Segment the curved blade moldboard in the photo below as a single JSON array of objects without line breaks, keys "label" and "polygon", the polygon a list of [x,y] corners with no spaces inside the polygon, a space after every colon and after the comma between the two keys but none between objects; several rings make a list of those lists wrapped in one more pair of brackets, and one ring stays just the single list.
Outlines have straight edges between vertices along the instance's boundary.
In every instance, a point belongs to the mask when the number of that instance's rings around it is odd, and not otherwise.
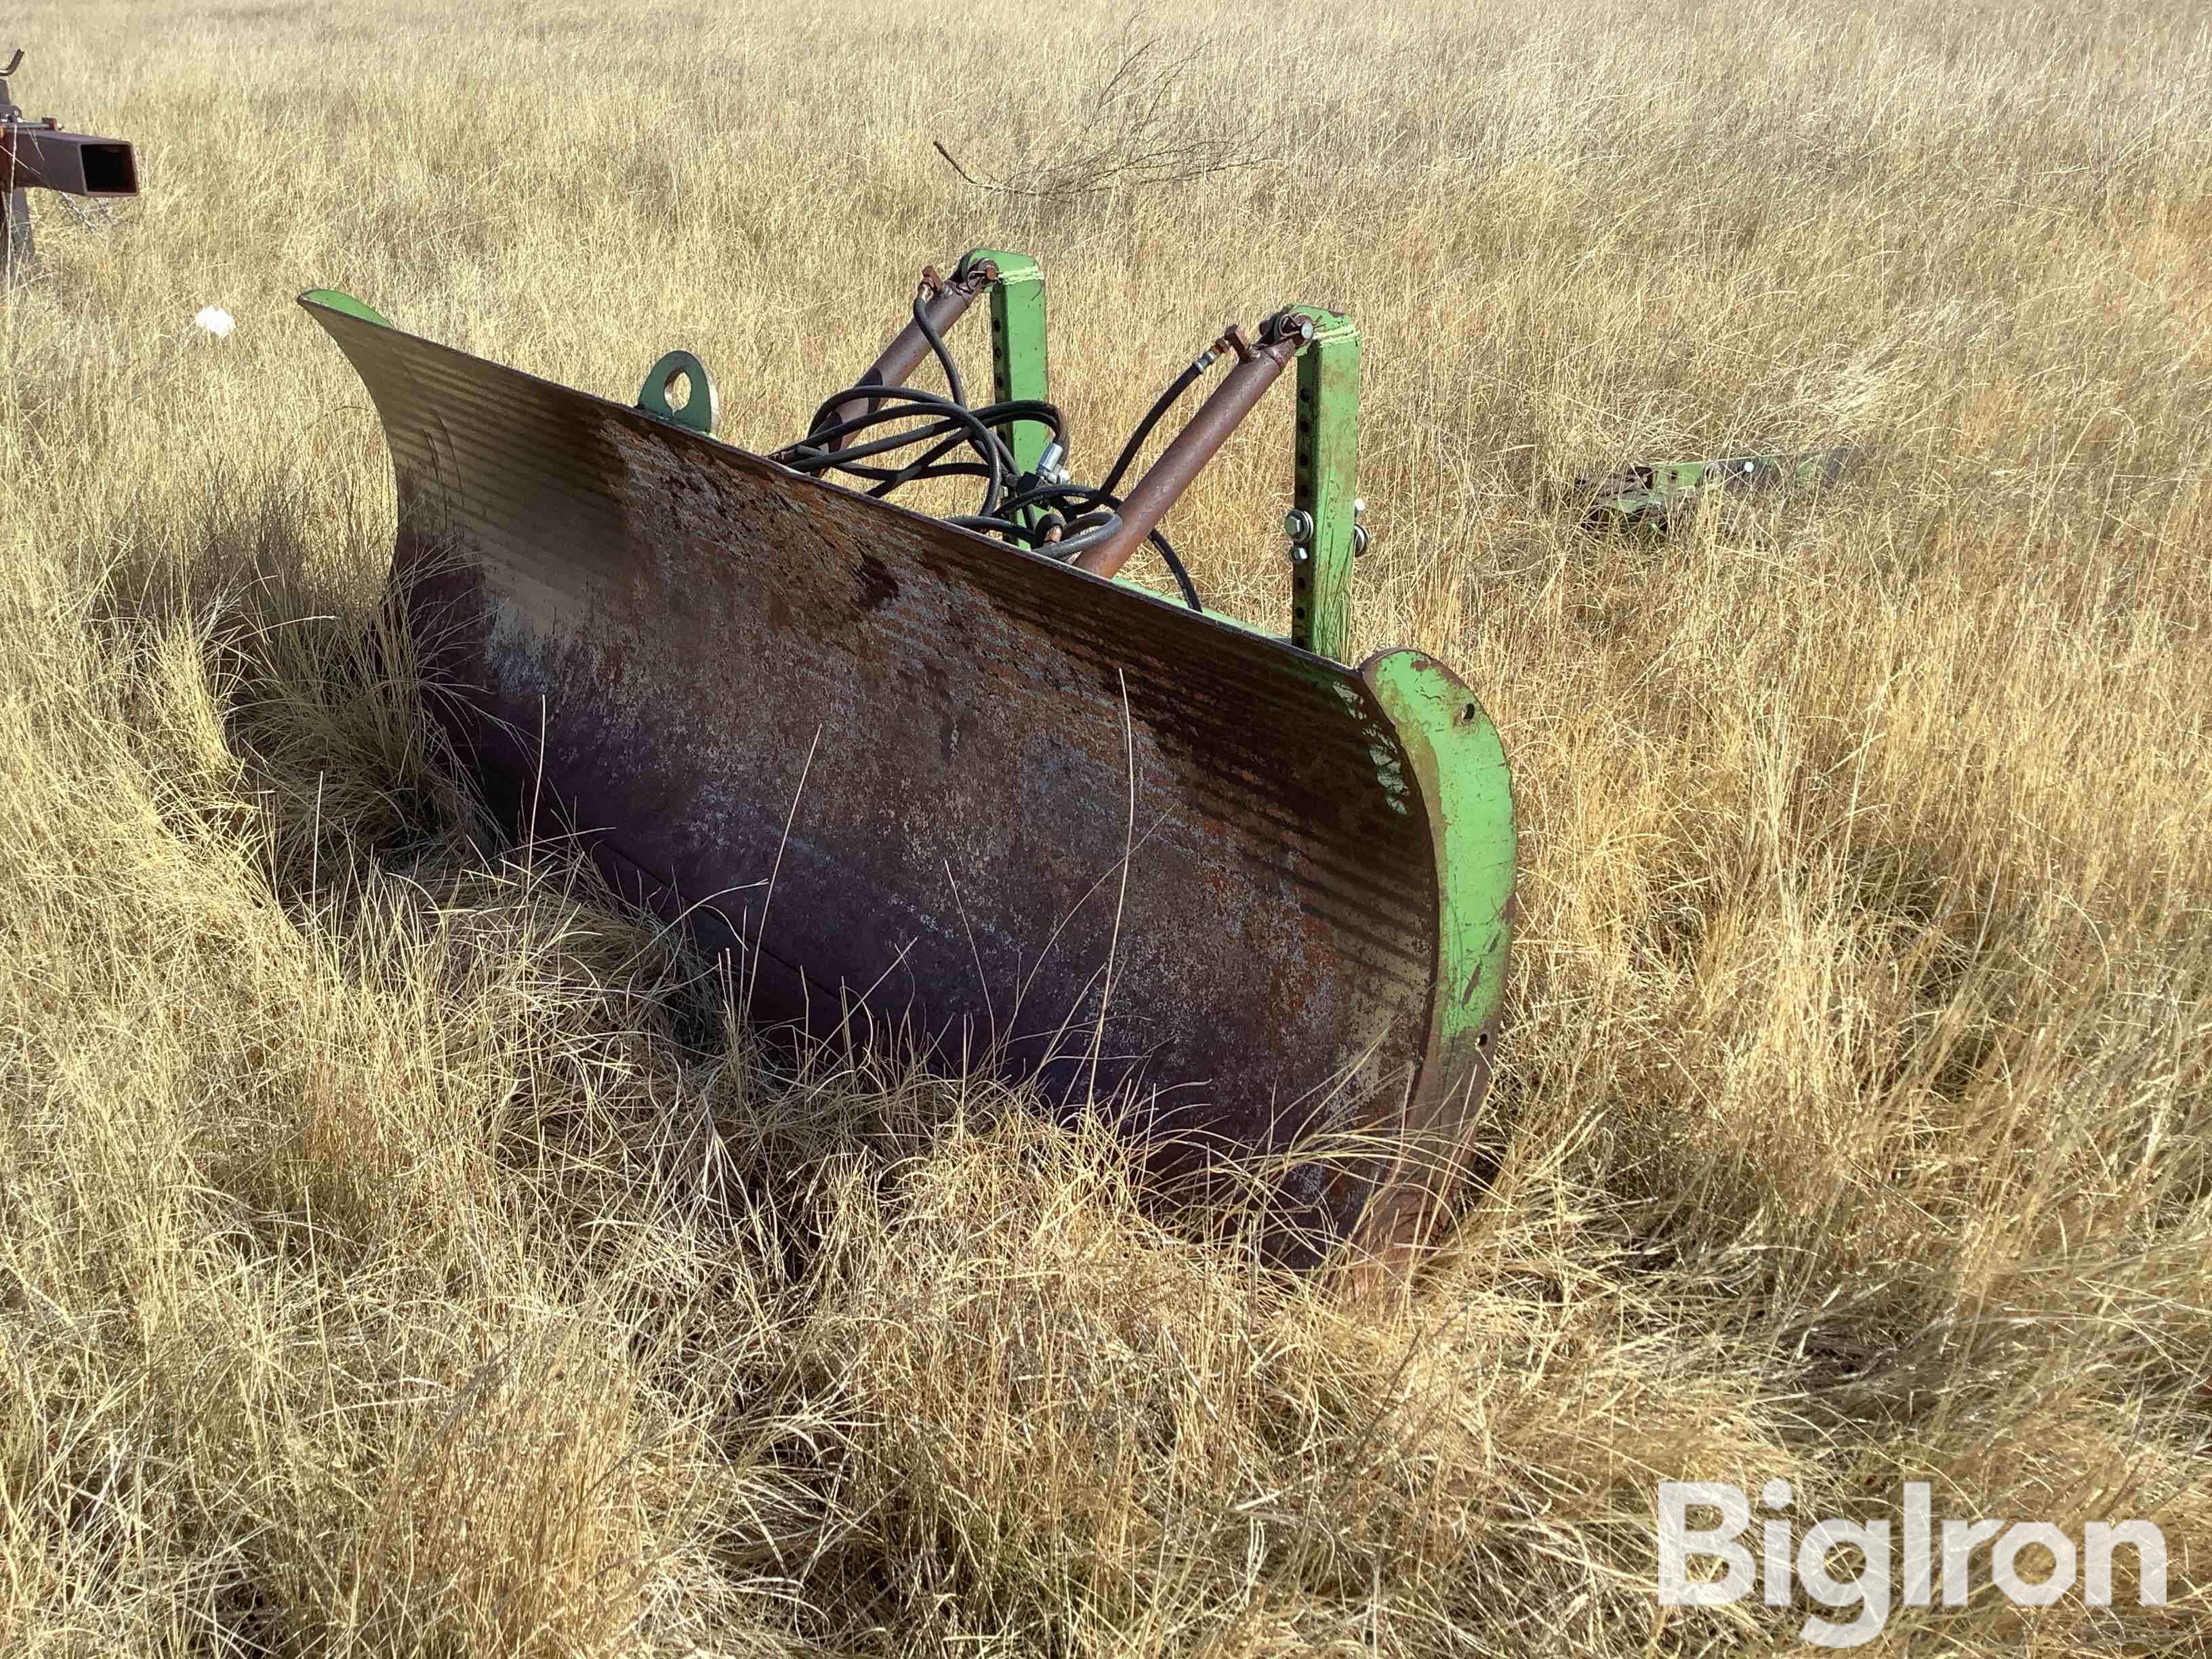
[{"label": "curved blade moldboard", "polygon": [[[1063,1103],[1107,1095],[1161,1173],[1188,1174],[1220,1152],[1272,1154],[1316,1132],[1405,1122],[1409,1097],[1449,1085],[1420,1075],[1437,952],[1438,879],[1423,790],[1375,694],[1352,670],[933,520],[812,479],[644,414],[310,301],[367,384],[386,426],[400,500],[397,574],[430,678],[504,803],[556,805],[623,892],[686,921],[711,948],[732,950],[757,1017],[832,1026],[856,1003],[876,1025],[1042,1082]],[[1310,1169],[1291,1174],[1284,1196],[1332,1234],[1352,1228],[1368,1194]]]}]

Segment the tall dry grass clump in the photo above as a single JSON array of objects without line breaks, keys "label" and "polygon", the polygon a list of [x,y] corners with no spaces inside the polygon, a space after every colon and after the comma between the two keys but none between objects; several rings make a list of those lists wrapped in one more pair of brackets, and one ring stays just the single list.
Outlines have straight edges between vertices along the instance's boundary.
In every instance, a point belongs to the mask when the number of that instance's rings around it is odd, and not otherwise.
[{"label": "tall dry grass clump", "polygon": [[[1929,1481],[1938,1516],[2155,1520],[2171,1546],[2166,1604],[2059,1602],[1896,1607],[1874,1651],[2051,1654],[2203,1650],[2212,1422],[2212,918],[2206,907],[2212,538],[2212,37],[2185,0],[1814,8],[1576,0],[1273,11],[849,6],[761,17],[697,6],[34,3],[18,15],[29,105],[137,141],[147,195],[106,229],[40,207],[46,278],[0,308],[0,1642],[9,1653],[1273,1652],[1640,1655],[1796,1650],[1809,1606],[1662,1608],[1653,1538],[1660,1480],[1790,1481],[1798,1516],[1894,1516],[1904,1481]],[[1367,338],[1360,641],[1435,648],[1479,687],[1504,732],[1523,811],[1522,934],[1487,1134],[1498,1174],[1425,1274],[1389,1305],[1353,1310],[1155,1231],[1108,1148],[1050,1130],[999,1086],[844,1064],[773,1066],[682,943],[612,903],[563,848],[501,848],[423,732],[406,646],[378,622],[391,487],[374,413],[291,295],[339,285],[414,330],[616,398],[679,343],[721,371],[732,441],[766,449],[874,354],[919,264],[981,242],[1034,251],[1053,279],[1054,377],[1078,434],[1103,447],[1220,324],[1299,298],[1344,303]],[[1871,459],[1844,488],[1713,503],[1668,540],[1584,533],[1558,499],[1577,472],[1753,445],[1862,445]],[[1255,617],[1279,608],[1280,439],[1263,413],[1175,520],[1209,595]],[[1116,131],[1182,134],[1228,166],[1022,193],[962,181],[1032,182]],[[1182,68],[1164,108],[1113,102],[1116,54],[1145,38]],[[211,301],[240,319],[220,343],[186,320]]]}]

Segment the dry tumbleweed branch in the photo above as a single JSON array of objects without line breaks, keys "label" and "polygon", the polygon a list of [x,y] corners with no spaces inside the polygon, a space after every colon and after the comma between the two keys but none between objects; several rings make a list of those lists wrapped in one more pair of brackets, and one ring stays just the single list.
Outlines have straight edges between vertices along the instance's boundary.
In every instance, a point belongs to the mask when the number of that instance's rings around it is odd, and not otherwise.
[{"label": "dry tumbleweed branch", "polygon": [[1176,52],[1165,47],[1157,35],[1132,45],[1125,30],[1123,48],[1113,73],[1088,101],[1080,118],[1038,136],[1002,174],[984,174],[965,166],[939,140],[933,147],[964,181],[990,191],[1042,199],[1072,199],[1129,187],[1171,184],[1264,164],[1274,158],[1259,152],[1257,126],[1249,118],[1226,119],[1219,110],[1181,95],[1181,84],[1218,44],[1212,36],[1201,37]]}]

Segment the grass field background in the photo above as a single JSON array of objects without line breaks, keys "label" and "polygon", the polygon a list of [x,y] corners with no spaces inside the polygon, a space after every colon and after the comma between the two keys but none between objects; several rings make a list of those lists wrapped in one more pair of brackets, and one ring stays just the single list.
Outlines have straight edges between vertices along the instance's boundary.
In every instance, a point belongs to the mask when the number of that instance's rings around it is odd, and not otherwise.
[{"label": "grass field background", "polygon": [[[2083,1606],[1897,1608],[1875,1652],[2148,1654],[2203,1650],[2212,1534],[2212,817],[2203,758],[2212,710],[2212,32],[2186,0],[1793,6],[1599,0],[1122,11],[1098,5],[131,4],[35,0],[10,14],[28,111],[137,142],[145,195],[110,217],[37,201],[45,278],[0,306],[0,1640],[20,1654],[1066,1653],[1638,1655],[1796,1651],[1808,1607],[1661,1609],[1652,1532],[1659,1480],[1791,1481],[1797,1516],[1895,1516],[1903,1481],[1929,1480],[1937,1516],[2156,1520],[2170,1540],[2167,1607]],[[376,623],[392,510],[380,432],[359,384],[291,296],[341,286],[410,329],[618,399],[672,345],[718,369],[728,438],[768,448],[874,355],[925,264],[981,243],[1034,251],[1052,281],[1054,386],[1094,465],[1221,325],[1305,298],[1350,307],[1367,343],[1358,641],[1434,649],[1476,686],[1504,730],[1522,809],[1522,933],[1486,1133],[1500,1174],[1430,1271],[1390,1306],[1351,1310],[1148,1231],[1104,1151],[1044,1130],[994,1086],[831,1067],[778,1081],[741,1030],[702,1045],[696,966],[557,861],[477,852]],[[1585,534],[1555,498],[1577,473],[1647,459],[1839,443],[1870,455],[1847,486],[1720,503],[1665,540]],[[1271,404],[1170,520],[1210,598],[1255,619],[1280,614],[1287,409]]]}]

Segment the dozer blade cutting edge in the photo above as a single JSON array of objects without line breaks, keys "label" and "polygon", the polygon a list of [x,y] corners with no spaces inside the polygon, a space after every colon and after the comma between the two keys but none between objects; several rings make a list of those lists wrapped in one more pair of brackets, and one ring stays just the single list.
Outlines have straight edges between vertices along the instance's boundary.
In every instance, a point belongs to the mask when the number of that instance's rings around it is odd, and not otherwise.
[{"label": "dozer blade cutting edge", "polygon": [[1413,650],[1381,651],[1354,668],[1143,591],[793,471],[696,430],[403,332],[343,295],[301,296],[366,383],[385,428],[399,498],[393,585],[416,643],[431,706],[513,823],[580,834],[613,885],[723,953],[755,1019],[916,1042],[941,1068],[977,1066],[1036,1080],[1060,1110],[1103,1109],[1170,1191],[1222,1191],[1224,1171],[1257,1172],[1273,1197],[1263,1239],[1271,1260],[1304,1267],[1344,1239],[1366,1257],[1399,1255],[1436,1223],[1468,1160],[1467,1136],[1488,1079],[1513,908],[1514,831],[1505,757],[1490,719],[1449,669]]}]

